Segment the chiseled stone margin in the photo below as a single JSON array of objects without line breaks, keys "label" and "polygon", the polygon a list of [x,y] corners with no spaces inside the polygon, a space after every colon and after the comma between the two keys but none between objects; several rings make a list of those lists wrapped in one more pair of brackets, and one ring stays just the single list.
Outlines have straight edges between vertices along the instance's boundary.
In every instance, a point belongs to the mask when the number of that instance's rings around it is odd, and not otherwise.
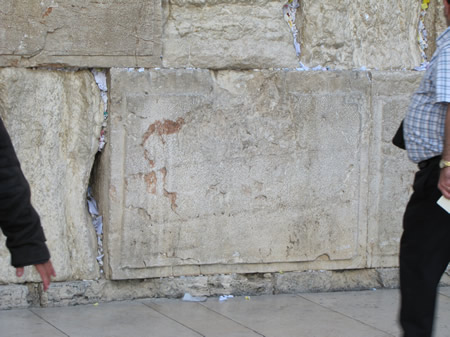
[{"label": "chiseled stone margin", "polygon": [[[250,296],[293,293],[347,291],[387,288],[399,288],[398,268],[389,269],[367,269],[363,270],[311,271],[284,273],[235,274],[188,277],[164,278],[118,281],[99,280],[53,283],[48,291],[44,293],[40,284],[16,285],[0,286],[0,295],[2,299],[0,309],[22,308],[39,306],[50,307],[79,305],[103,302],[149,298],[180,298],[186,293],[196,296],[216,297],[221,295]],[[441,286],[450,286],[450,276],[447,272],[441,280]]]},{"label": "chiseled stone margin", "polygon": [[416,91],[423,76],[423,72],[385,71],[383,72],[371,72],[371,105],[373,120],[371,128],[371,139],[369,153],[370,158],[368,188],[368,236],[368,263],[367,267],[372,268],[398,267],[398,256],[400,239],[402,232],[402,222],[404,210],[412,192],[412,183],[417,166],[408,159],[406,151],[399,149],[392,144],[392,138],[398,128],[408,109],[412,94]]}]

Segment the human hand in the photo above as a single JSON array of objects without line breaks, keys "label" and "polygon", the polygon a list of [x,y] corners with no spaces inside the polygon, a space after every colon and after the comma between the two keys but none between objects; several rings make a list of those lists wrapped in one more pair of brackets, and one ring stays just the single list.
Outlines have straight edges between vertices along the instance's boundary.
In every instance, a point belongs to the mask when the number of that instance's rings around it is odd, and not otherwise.
[{"label": "human hand", "polygon": [[[48,289],[51,281],[51,276],[55,277],[57,275],[56,274],[52,265],[51,261],[50,260],[42,264],[40,264],[34,265],[40,276],[43,282],[44,290],[45,292]],[[16,276],[19,277],[23,276],[24,272],[24,267],[18,267],[20,268],[16,268]]]},{"label": "human hand", "polygon": [[448,167],[444,167],[446,168],[441,169],[439,181],[438,186],[439,190],[441,191],[443,195],[446,199],[450,199],[450,168]]}]

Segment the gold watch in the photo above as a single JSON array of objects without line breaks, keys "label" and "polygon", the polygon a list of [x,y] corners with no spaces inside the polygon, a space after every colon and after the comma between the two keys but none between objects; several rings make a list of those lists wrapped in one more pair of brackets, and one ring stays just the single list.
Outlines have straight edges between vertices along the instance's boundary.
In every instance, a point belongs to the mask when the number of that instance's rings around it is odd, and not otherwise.
[{"label": "gold watch", "polygon": [[450,167],[450,161],[446,161],[442,159],[441,158],[439,165],[439,166],[442,170],[443,168]]}]

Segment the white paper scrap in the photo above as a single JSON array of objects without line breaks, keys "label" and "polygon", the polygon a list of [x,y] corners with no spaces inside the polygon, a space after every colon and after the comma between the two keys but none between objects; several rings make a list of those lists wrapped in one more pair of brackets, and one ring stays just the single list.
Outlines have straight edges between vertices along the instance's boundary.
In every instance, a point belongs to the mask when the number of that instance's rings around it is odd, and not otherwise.
[{"label": "white paper scrap", "polygon": [[104,71],[92,70],[95,80],[100,90],[105,91],[107,91],[107,83],[106,72]]},{"label": "white paper scrap", "polygon": [[231,295],[222,295],[224,296],[220,296],[219,301],[225,301],[229,299],[229,298],[233,298],[235,296]]},{"label": "white paper scrap", "polygon": [[188,293],[185,293],[184,297],[182,299],[183,301],[190,302],[203,302],[207,300],[207,297],[194,297]]},{"label": "white paper scrap", "polygon": [[89,199],[87,200],[90,214],[95,215],[99,215],[98,210],[98,208],[95,200],[93,199]]},{"label": "white paper scrap", "polygon": [[443,195],[437,202],[437,204],[443,208],[443,209],[449,213],[450,213],[450,200],[445,198]]},{"label": "white paper scrap", "polygon": [[99,216],[92,220],[94,228],[95,228],[97,235],[101,235],[103,233],[103,229],[102,216]]}]

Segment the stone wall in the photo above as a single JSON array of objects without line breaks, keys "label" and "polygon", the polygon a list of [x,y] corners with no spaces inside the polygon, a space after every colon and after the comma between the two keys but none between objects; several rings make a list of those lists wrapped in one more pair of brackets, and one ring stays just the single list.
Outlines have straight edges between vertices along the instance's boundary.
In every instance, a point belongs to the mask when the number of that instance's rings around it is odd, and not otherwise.
[{"label": "stone wall", "polygon": [[[58,271],[58,280],[95,278],[100,275],[94,253],[95,243],[91,220],[86,208],[86,189],[95,155],[98,148],[98,139],[103,118],[103,103],[99,95],[99,91],[89,71],[71,72],[2,68],[0,72],[0,115],[10,133],[24,172],[30,182],[32,193],[32,201],[41,216],[42,221],[55,267]],[[13,268],[6,268],[9,264],[9,253],[2,244],[0,258],[2,267],[1,280],[5,282],[17,281]],[[33,280],[38,280],[34,274]]]},{"label": "stone wall", "polygon": [[[0,14],[0,66],[25,67],[45,66],[74,67],[119,67],[229,69],[297,68],[299,64],[290,27],[283,16],[282,6],[289,1],[271,0],[118,0],[114,1],[72,0],[45,0],[31,3],[25,0],[4,0]],[[421,7],[421,0],[403,0],[395,2],[368,0],[330,2],[313,0],[302,0],[296,13],[297,40],[301,46],[300,62],[309,67],[321,66],[336,69],[368,68],[381,70],[402,69],[411,69],[421,63],[421,54],[417,39]],[[443,5],[438,1],[431,1],[424,20],[430,44],[428,55],[432,52],[436,34],[444,30],[445,23],[441,14]]]},{"label": "stone wall", "polygon": [[[24,0],[5,0],[0,13],[0,114],[8,129],[32,188],[34,205],[40,213],[58,276],[47,294],[43,294],[31,267],[21,280],[15,278],[6,248],[0,245],[0,293],[5,300],[1,308],[35,305],[60,305],[149,296],[179,296],[187,290],[196,295],[247,294],[347,289],[397,286],[398,250],[402,213],[409,196],[415,167],[390,141],[423,74],[412,70],[434,51],[434,39],[445,27],[440,3],[432,1],[428,10],[421,10],[421,1],[404,0],[393,3],[374,1],[301,1],[299,8],[283,12],[285,1],[263,0],[163,0],[139,1],[45,0],[31,4]],[[92,185],[104,219],[104,274],[97,264],[97,240],[86,205],[87,185]],[[101,68],[107,75],[108,106],[103,101],[91,68]],[[96,156],[104,109],[109,113],[106,148]],[[428,48],[422,51],[417,39],[421,19],[428,35]],[[294,34],[302,52],[296,54]]]}]

